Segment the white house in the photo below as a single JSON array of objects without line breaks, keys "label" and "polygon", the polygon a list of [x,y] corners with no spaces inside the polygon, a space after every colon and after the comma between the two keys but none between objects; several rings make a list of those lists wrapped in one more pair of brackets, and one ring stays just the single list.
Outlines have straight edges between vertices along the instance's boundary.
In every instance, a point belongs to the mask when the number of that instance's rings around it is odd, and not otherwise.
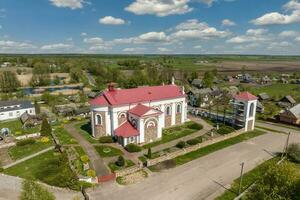
[{"label": "white house", "polygon": [[33,104],[29,101],[19,101],[14,100],[10,101],[0,101],[0,121],[8,120],[13,119],[19,118],[22,114],[26,112],[31,115],[35,115],[35,108]]},{"label": "white house", "polygon": [[143,144],[158,140],[162,137],[162,128],[184,123],[187,119],[187,104],[184,89],[172,83],[172,85],[153,86],[142,87],[131,89],[115,89],[113,84],[110,84],[107,91],[105,91],[99,96],[94,99],[90,102],[92,117],[91,115],[92,132],[93,136],[98,138],[102,136],[114,136],[118,139],[119,143],[124,146],[130,143]]}]

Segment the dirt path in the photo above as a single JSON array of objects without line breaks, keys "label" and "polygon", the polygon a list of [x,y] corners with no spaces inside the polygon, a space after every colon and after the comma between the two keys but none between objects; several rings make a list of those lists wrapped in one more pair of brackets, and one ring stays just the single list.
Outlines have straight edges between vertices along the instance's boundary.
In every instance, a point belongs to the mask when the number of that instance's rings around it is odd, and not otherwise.
[{"label": "dirt path", "polygon": [[73,126],[75,126],[75,123],[65,124],[65,128],[69,133],[72,137],[74,137],[87,154],[89,156],[90,160],[91,167],[96,171],[97,176],[104,176],[110,174],[110,173],[105,164],[104,161],[99,155],[96,151],[93,145],[86,140],[81,133],[79,133],[77,129]]}]

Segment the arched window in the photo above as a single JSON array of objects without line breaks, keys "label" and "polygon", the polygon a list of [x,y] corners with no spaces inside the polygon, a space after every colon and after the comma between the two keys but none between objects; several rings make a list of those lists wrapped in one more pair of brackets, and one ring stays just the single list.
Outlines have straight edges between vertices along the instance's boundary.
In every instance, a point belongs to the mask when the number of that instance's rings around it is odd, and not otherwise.
[{"label": "arched window", "polygon": [[176,108],[176,112],[179,113],[181,113],[181,104],[178,104]]},{"label": "arched window", "polygon": [[96,125],[102,125],[102,118],[100,114],[97,114],[96,117]]},{"label": "arched window", "polygon": [[254,103],[251,103],[250,108],[249,117],[253,117],[254,113]]},{"label": "arched window", "polygon": [[166,115],[171,115],[171,108],[172,107],[168,106],[166,108]]},{"label": "arched window", "polygon": [[137,120],[136,119],[132,119],[132,122],[131,122],[134,127],[137,128]]},{"label": "arched window", "polygon": [[146,126],[147,128],[151,127],[155,127],[156,125],[154,121],[149,121]]},{"label": "arched window", "polygon": [[122,113],[120,114],[119,115],[119,119],[126,118],[126,113]]}]

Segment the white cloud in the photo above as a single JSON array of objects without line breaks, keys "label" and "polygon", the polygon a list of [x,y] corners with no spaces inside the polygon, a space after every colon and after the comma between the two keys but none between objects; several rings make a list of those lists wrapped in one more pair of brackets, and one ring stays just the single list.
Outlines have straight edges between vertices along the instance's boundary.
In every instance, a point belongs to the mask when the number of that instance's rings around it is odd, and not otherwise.
[{"label": "white cloud", "polygon": [[281,37],[286,38],[291,37],[295,37],[299,35],[299,33],[295,31],[289,30],[285,30],[287,31],[283,31],[278,35]]},{"label": "white cloud", "polygon": [[99,44],[103,44],[104,42],[104,40],[102,38],[98,37],[95,37],[91,38],[84,38],[84,43],[95,45]]},{"label": "white cloud", "polygon": [[295,40],[299,42],[300,42],[300,37],[297,37]]},{"label": "white cloud", "polygon": [[156,49],[160,52],[171,52],[173,50],[167,49],[169,48],[160,47]]},{"label": "white cloud", "polygon": [[268,32],[268,30],[266,29],[248,29],[246,33],[247,35],[251,35],[256,36],[262,35]]},{"label": "white cloud", "polygon": [[228,19],[224,19],[222,22],[222,25],[225,26],[235,26],[236,24],[236,23]]},{"label": "white cloud", "polygon": [[165,33],[163,32],[150,32],[143,34],[139,36],[137,42],[162,42],[167,41],[168,38],[167,37]]},{"label": "white cloud", "polygon": [[125,10],[133,13],[139,15],[143,15],[148,14],[155,15],[161,17],[177,14],[184,14],[192,11],[193,9],[189,7],[188,2],[191,0],[135,0],[134,2],[125,8]]},{"label": "white cloud", "polygon": [[252,23],[256,25],[264,25],[283,24],[287,24],[296,23],[300,22],[300,3],[297,1],[299,0],[292,0],[283,6],[286,12],[291,11],[291,13],[289,14],[283,14],[278,12],[274,12],[268,13],[258,18],[251,21],[251,23]]},{"label": "white cloud", "polygon": [[201,45],[197,45],[192,48],[196,49],[202,49],[202,46]]},{"label": "white cloud", "polygon": [[83,32],[82,31],[81,36],[87,36],[87,33]]},{"label": "white cloud", "polygon": [[54,6],[59,7],[66,8],[70,8],[74,10],[75,9],[79,9],[83,7],[84,3],[87,3],[86,0],[49,0]]},{"label": "white cloud", "polygon": [[32,44],[25,42],[19,42],[8,40],[3,40],[1,41],[0,42],[0,49],[5,50],[17,50],[15,51],[27,49],[32,49],[36,48],[36,46]]},{"label": "white cloud", "polygon": [[200,22],[196,19],[191,19],[176,26],[177,31],[170,35],[173,39],[174,38],[181,40],[186,39],[201,39],[218,38],[222,38],[226,37],[230,35],[230,32],[226,31],[220,31],[213,27],[209,27],[207,23],[203,22]]},{"label": "white cloud", "polygon": [[126,48],[121,51],[126,52],[137,52],[135,53],[140,52],[146,50],[146,48],[140,47],[137,47],[133,48]]},{"label": "white cloud", "polygon": [[125,24],[125,20],[121,19],[122,18],[117,18],[110,16],[106,16],[104,17],[100,19],[99,18],[99,23],[107,25],[120,25]]},{"label": "white cloud", "polygon": [[272,39],[272,35],[267,34],[268,32],[268,30],[264,29],[250,29],[248,30],[247,30],[245,35],[239,35],[232,38],[226,41],[228,43],[234,43],[239,44],[243,43],[256,42],[261,42],[268,41]]},{"label": "white cloud", "polygon": [[60,43],[56,43],[58,44],[51,44],[45,45],[40,48],[43,50],[64,50],[69,49],[73,47],[73,45]]},{"label": "white cloud", "polygon": [[281,41],[283,42],[274,42],[270,43],[270,44],[267,48],[270,50],[282,50],[284,48],[291,46],[291,43],[290,43],[286,41]]}]

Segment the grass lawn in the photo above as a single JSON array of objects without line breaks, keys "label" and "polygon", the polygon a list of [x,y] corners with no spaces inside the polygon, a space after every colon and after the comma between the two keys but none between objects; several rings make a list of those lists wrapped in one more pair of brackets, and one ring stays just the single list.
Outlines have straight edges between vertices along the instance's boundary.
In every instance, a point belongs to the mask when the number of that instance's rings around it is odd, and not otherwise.
[{"label": "grass lawn", "polygon": [[17,160],[38,152],[49,147],[53,144],[51,140],[49,142],[45,143],[42,142],[37,140],[36,141],[34,144],[30,144],[23,146],[14,146],[9,148],[8,152],[10,156],[13,160]]},{"label": "grass lawn", "polygon": [[268,131],[270,131],[276,133],[282,133],[286,134],[286,132],[273,129],[265,127],[259,126],[254,126],[257,128],[262,129]]},{"label": "grass lawn", "polygon": [[123,155],[123,152],[120,150],[107,145],[98,145],[100,146],[95,146],[95,148],[98,153],[101,157],[111,157]]},{"label": "grass lawn", "polygon": [[49,151],[45,153],[23,162],[19,164],[4,170],[4,173],[9,175],[21,177],[27,179],[34,180],[38,180],[46,183],[50,185],[61,187],[66,187],[71,189],[80,190],[79,183],[75,175],[71,170],[68,165],[66,157],[59,153],[53,151]]},{"label": "grass lawn", "polygon": [[250,88],[251,92],[257,95],[261,93],[265,92],[272,98],[279,99],[287,95],[291,95],[294,99],[299,101],[300,99],[300,85],[294,84],[285,84],[278,83],[267,86],[259,87],[252,87]]},{"label": "grass lawn", "polygon": [[85,120],[81,122],[80,122],[76,124],[75,123],[75,128],[84,136],[86,140],[93,144],[98,143],[98,140],[94,138],[93,138],[91,134],[92,134],[91,125],[89,121],[90,120]]},{"label": "grass lawn", "polygon": [[78,143],[65,129],[60,126],[54,127],[55,130],[54,133],[57,137],[62,145],[67,144],[78,144]]},{"label": "grass lawn", "polygon": [[1,122],[0,125],[0,129],[3,128],[9,128],[9,129],[13,135],[18,136],[29,134],[36,133],[40,132],[40,126],[38,126],[31,128],[24,129],[22,126],[23,125],[20,120],[13,120],[15,121],[11,121]]},{"label": "grass lawn", "polygon": [[253,131],[247,132],[243,134],[217,143],[204,147],[192,152],[186,154],[175,158],[176,164],[177,165],[181,165],[191,161],[209,154],[222,149],[230,146],[244,141],[261,135],[264,134],[265,134],[265,132],[257,130],[255,130]]},{"label": "grass lawn", "polygon": [[176,139],[181,138],[185,136],[189,135],[198,131],[202,129],[203,128],[201,124],[198,124],[194,122],[190,121],[191,122],[186,122],[186,123],[182,125],[169,128],[163,130],[162,139],[158,141],[147,144],[142,147],[145,149],[150,148],[155,146],[169,142]]},{"label": "grass lawn", "polygon": [[76,146],[74,147],[76,151],[79,155],[80,156],[86,155],[86,154],[81,146]]},{"label": "grass lawn", "polygon": [[111,172],[115,172],[115,171],[127,168],[136,165],[132,162],[134,161],[128,160],[126,160],[126,165],[122,167],[117,166],[115,163],[116,162],[110,162],[108,165],[111,171]]}]

